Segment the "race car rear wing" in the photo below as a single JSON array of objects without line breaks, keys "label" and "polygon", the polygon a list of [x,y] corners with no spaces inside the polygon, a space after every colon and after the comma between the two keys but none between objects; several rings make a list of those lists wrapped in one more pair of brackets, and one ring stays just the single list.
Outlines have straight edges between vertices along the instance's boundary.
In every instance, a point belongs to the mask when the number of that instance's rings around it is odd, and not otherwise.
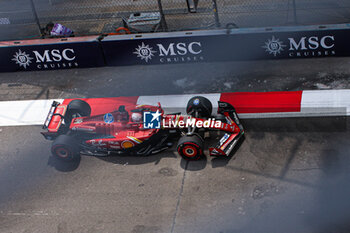
[{"label": "race car rear wing", "polygon": [[55,111],[57,107],[60,103],[55,101],[53,101],[53,102],[50,109],[45,121],[43,127],[41,128],[45,129],[48,129],[50,123]]},{"label": "race car rear wing", "polygon": [[63,129],[61,129],[62,121],[63,123],[65,118],[64,116],[66,112],[67,106],[65,105],[60,104],[59,102],[53,101],[53,102],[50,109],[43,126],[42,128],[48,131],[42,132],[41,133],[46,139],[51,140],[52,140],[58,136],[60,131]]}]

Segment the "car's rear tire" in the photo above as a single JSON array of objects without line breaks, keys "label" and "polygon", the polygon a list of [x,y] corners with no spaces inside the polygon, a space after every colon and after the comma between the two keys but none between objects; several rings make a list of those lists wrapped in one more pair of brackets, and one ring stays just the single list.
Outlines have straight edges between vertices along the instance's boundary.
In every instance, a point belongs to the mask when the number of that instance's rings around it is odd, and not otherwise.
[{"label": "car's rear tire", "polygon": [[191,135],[193,136],[184,136],[179,139],[177,147],[177,150],[179,154],[183,158],[187,160],[196,160],[200,159],[203,155],[203,141],[200,137],[196,135]]},{"label": "car's rear tire", "polygon": [[67,110],[67,114],[66,112],[65,118],[67,122],[67,124],[70,124],[72,119],[76,117],[83,117],[90,116],[91,112],[91,108],[89,104],[86,102],[82,100],[78,99],[74,100],[72,100],[68,105]]},{"label": "car's rear tire", "polygon": [[65,135],[61,135],[56,138],[52,144],[51,151],[51,152],[54,157],[63,161],[71,161],[79,158],[80,156],[80,149],[78,140],[71,136]]},{"label": "car's rear tire", "polygon": [[209,99],[206,98],[201,96],[196,96],[194,97],[193,97],[188,101],[186,109],[187,114],[192,116],[195,117],[204,118],[208,118],[211,116],[212,112],[212,104]]}]

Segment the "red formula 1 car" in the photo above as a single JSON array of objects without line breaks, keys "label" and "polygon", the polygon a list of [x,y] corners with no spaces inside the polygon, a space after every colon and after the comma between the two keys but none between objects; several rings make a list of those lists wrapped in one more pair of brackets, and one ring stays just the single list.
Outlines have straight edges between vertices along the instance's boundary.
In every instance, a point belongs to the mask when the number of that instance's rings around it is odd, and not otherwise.
[{"label": "red formula 1 car", "polygon": [[186,110],[188,115],[172,114],[165,114],[161,106],[140,105],[130,106],[116,106],[115,110],[104,114],[91,116],[91,106],[86,102],[79,99],[72,100],[67,106],[54,101],[43,127],[46,131],[42,133],[46,139],[53,140],[51,151],[54,157],[67,161],[73,160],[83,154],[97,156],[106,156],[112,153],[144,155],[154,154],[171,147],[171,135],[181,135],[177,147],[178,153],[187,160],[197,160],[203,155],[204,133],[209,130],[219,130],[224,134],[215,146],[209,147],[210,156],[229,156],[231,152],[244,132],[233,106],[228,103],[218,101],[218,115],[217,119],[211,118],[212,104],[208,99],[197,95],[189,100]]}]

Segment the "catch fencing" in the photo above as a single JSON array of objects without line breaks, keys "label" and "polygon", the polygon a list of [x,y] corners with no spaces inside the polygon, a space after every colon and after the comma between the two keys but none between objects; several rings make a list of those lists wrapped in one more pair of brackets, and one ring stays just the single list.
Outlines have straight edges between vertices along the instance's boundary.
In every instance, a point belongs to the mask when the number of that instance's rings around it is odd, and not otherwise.
[{"label": "catch fencing", "polygon": [[115,32],[117,28],[134,24],[135,27],[131,27],[132,32],[176,31],[209,29],[231,27],[245,28],[252,27],[270,27],[279,26],[337,24],[350,22],[350,1],[346,0],[97,0],[14,0],[10,1],[0,1],[0,40],[4,41],[9,40],[40,38],[42,28],[49,22],[60,23],[74,30],[76,36],[92,35]]}]

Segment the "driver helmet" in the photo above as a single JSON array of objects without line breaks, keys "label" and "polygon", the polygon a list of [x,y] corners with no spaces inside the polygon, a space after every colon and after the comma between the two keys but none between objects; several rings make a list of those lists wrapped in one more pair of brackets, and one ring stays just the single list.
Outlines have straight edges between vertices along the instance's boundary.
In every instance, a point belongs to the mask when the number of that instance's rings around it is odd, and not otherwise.
[{"label": "driver helmet", "polygon": [[131,118],[132,121],[134,122],[138,122],[142,121],[142,114],[140,113],[132,113]]}]

